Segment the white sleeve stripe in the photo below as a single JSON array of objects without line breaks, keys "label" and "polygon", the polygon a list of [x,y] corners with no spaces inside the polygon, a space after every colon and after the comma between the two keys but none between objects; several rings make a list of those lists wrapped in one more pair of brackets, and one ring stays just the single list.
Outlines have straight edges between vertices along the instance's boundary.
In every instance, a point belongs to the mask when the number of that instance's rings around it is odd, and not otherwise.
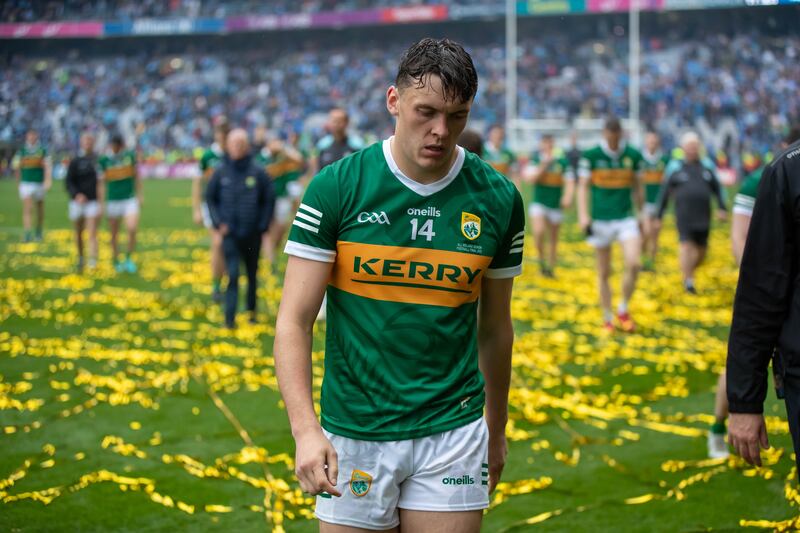
[{"label": "white sleeve stripe", "polygon": [[336,251],[319,248],[288,240],[285,246],[284,253],[306,259],[330,263],[335,262],[336,255]]},{"label": "white sleeve stripe", "polygon": [[320,232],[318,228],[304,223],[294,219],[293,224],[303,229],[305,229],[312,232],[316,234]]},{"label": "white sleeve stripe", "polygon": [[297,217],[312,223],[318,226],[319,225],[321,221],[311,216],[299,211],[297,211],[296,216]]},{"label": "white sleeve stripe", "polygon": [[324,217],[322,212],[303,203],[299,204],[299,208],[309,212],[310,213],[315,215],[320,218]]},{"label": "white sleeve stripe", "polygon": [[521,247],[516,247],[518,248],[513,248],[509,250],[509,254],[517,253],[521,253],[523,250],[523,248]]},{"label": "white sleeve stripe", "polygon": [[525,233],[525,232],[524,228],[523,230],[519,232],[513,236],[512,240],[516,240],[519,237],[524,237]]},{"label": "white sleeve stripe", "polygon": [[520,244],[524,242],[524,237],[519,237],[521,238],[515,238],[512,242],[512,246],[517,243],[521,243]]},{"label": "white sleeve stripe", "polygon": [[748,216],[752,217],[753,212],[753,208],[739,205],[734,205],[732,212],[735,214],[739,214]]},{"label": "white sleeve stripe", "polygon": [[491,279],[505,279],[514,277],[520,275],[522,271],[522,265],[521,264],[514,266],[505,268],[493,269],[488,269],[485,274],[485,277]]}]

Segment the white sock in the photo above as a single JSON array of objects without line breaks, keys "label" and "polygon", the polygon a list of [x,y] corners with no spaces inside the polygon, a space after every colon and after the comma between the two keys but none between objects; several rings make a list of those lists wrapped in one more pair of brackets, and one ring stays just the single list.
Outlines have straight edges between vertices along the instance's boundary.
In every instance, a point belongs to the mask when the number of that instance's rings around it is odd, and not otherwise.
[{"label": "white sock", "polygon": [[628,302],[624,300],[619,303],[618,308],[618,313],[627,313],[628,311]]},{"label": "white sock", "polygon": [[612,322],[613,320],[613,313],[610,311],[612,310],[604,309],[603,312],[604,321],[607,322]]}]

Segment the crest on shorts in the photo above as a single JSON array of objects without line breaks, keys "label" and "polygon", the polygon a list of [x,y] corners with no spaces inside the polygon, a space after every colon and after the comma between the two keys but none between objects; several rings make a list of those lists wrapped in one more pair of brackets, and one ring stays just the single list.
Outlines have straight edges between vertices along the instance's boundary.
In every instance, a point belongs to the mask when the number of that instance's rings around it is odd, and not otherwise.
[{"label": "crest on shorts", "polygon": [[461,223],[461,230],[463,235],[470,240],[475,240],[481,233],[481,219],[476,215],[466,212],[462,212]]},{"label": "crest on shorts", "polygon": [[356,469],[352,471],[350,482],[350,489],[354,496],[359,497],[365,496],[370,490],[373,478],[370,474]]}]

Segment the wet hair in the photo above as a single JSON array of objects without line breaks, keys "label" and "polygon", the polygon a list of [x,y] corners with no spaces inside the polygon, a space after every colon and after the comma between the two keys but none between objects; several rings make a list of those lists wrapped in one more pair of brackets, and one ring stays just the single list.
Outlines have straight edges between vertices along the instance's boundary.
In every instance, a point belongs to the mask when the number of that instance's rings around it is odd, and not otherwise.
[{"label": "wet hair", "polygon": [[541,141],[554,142],[555,139],[553,134],[546,133],[541,136]]},{"label": "wet hair", "polygon": [[124,146],[124,140],[122,136],[122,135],[117,133],[117,134],[112,135],[111,139],[110,140],[110,144],[120,146]]},{"label": "wet hair", "polygon": [[448,39],[424,38],[411,46],[402,56],[395,81],[395,85],[399,90],[414,85],[418,88],[425,87],[429,80],[430,76],[437,76],[441,80],[443,96],[447,101],[470,102],[476,94],[478,83],[476,70],[471,57],[460,44]]},{"label": "wet hair", "polygon": [[783,142],[787,145],[791,145],[800,140],[800,125],[792,126],[785,137]]},{"label": "wet hair", "polygon": [[480,134],[476,130],[467,129],[462,132],[458,139],[457,144],[461,146],[468,151],[473,153],[479,157],[483,157],[483,140]]},{"label": "wet hair", "polygon": [[619,133],[622,131],[622,127],[621,123],[619,119],[615,117],[610,117],[606,119],[604,126],[604,130],[614,133]]}]

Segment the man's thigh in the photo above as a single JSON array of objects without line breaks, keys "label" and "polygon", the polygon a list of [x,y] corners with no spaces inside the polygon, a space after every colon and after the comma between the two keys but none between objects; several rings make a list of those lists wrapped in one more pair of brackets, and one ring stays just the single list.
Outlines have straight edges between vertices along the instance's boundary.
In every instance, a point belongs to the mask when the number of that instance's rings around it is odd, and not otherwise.
[{"label": "man's thigh", "polygon": [[479,510],[473,511],[445,512],[415,511],[400,509],[400,533],[480,533],[483,511]]}]

